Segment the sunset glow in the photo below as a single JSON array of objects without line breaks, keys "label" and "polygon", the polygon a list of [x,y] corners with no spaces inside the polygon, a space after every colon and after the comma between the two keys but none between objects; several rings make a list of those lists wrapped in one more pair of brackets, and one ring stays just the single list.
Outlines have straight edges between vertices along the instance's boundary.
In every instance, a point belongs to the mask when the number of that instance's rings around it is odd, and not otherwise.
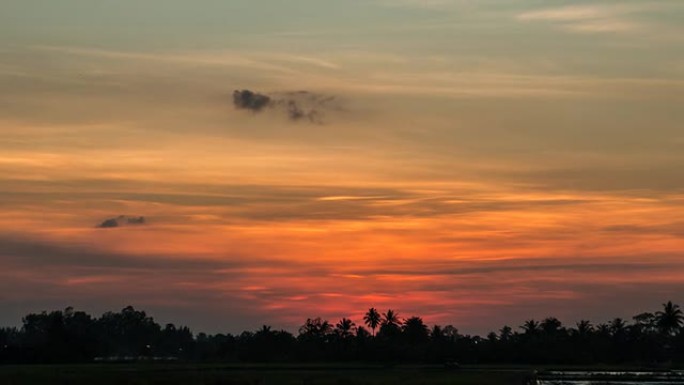
[{"label": "sunset glow", "polygon": [[[526,318],[553,315],[569,323],[584,317],[603,322],[608,315],[629,317],[668,300],[684,302],[684,31],[684,4],[674,1],[572,2],[479,1],[291,0],[265,8],[248,1],[62,1],[48,4],[11,0],[0,5],[0,260],[0,322],[15,326],[25,313],[71,306],[97,313],[134,304],[162,320],[173,320],[205,332],[237,332],[267,323],[294,331],[308,317],[361,319],[368,307],[396,309],[402,317],[420,314],[429,324],[452,324],[464,332],[483,333],[509,323],[516,328]],[[257,112],[234,108],[232,92],[251,89],[275,99],[273,106]],[[123,215],[118,227],[97,226]],[[144,223],[125,222],[143,216]]]}]

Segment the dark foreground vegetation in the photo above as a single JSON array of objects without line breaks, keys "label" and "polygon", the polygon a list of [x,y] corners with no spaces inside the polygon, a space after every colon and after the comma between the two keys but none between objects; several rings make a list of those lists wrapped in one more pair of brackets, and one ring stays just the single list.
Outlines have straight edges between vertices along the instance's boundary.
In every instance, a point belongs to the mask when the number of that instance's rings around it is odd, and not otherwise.
[{"label": "dark foreground vegetation", "polygon": [[540,321],[529,320],[515,330],[507,325],[485,337],[462,335],[452,326],[427,326],[420,317],[400,318],[392,309],[382,314],[370,308],[360,326],[345,317],[334,324],[319,318],[305,320],[297,335],[265,326],[255,331],[246,331],[238,335],[224,334],[209,335],[202,333],[195,335],[186,327],[177,327],[172,324],[161,326],[143,311],[128,307],[119,312],[108,312],[97,318],[83,312],[68,309],[24,316],[22,328],[0,328],[0,364],[36,363],[81,363],[97,361],[170,361],[241,363],[348,362],[382,364],[430,363],[451,366],[458,364],[509,364],[604,365],[627,364],[644,366],[684,364],[684,316],[678,305],[669,302],[656,312],[636,315],[630,322],[617,318],[607,323],[593,325],[588,321],[581,321],[571,327],[566,327],[556,318],[550,317]]},{"label": "dark foreground vegetation", "polygon": [[176,363],[172,364],[159,364],[137,363],[135,364],[101,365],[93,364],[88,365],[12,366],[0,366],[0,382],[4,385],[90,385],[94,384],[103,385],[391,385],[523,385],[530,377],[530,370],[501,370],[477,369],[458,371],[448,370],[441,367],[413,366],[394,367],[353,365],[289,364],[271,364],[249,365]]}]

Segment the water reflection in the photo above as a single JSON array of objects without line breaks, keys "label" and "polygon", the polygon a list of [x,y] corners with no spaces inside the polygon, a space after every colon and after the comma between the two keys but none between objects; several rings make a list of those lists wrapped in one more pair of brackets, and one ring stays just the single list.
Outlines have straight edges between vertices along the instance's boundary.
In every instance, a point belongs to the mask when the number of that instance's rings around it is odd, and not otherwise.
[{"label": "water reflection", "polygon": [[537,385],[684,385],[684,371],[547,371],[538,374]]}]

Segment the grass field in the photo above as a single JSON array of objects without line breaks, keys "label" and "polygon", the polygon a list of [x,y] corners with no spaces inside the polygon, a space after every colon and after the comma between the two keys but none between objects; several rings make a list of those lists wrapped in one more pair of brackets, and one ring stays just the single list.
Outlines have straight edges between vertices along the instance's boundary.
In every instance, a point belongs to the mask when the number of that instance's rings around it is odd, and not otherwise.
[{"label": "grass field", "polygon": [[0,367],[0,385],[84,385],[88,384],[117,385],[369,385],[401,384],[412,385],[521,385],[531,371],[524,369],[501,370],[484,368],[478,369],[449,370],[439,367],[395,367],[391,368],[372,366],[331,365],[319,366],[313,365],[249,366],[176,364],[110,364],[104,365],[9,366]]}]

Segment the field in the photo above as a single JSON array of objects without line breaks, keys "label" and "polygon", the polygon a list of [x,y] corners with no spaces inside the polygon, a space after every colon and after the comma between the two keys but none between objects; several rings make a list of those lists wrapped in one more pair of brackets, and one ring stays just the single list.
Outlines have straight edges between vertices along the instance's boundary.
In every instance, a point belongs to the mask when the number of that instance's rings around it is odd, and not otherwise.
[{"label": "field", "polygon": [[438,367],[412,367],[342,366],[328,365],[322,366],[308,365],[258,366],[205,365],[183,364],[111,364],[105,365],[8,366],[0,367],[0,385],[84,385],[88,384],[115,385],[369,385],[401,384],[412,385],[522,385],[531,371],[524,369],[497,370],[484,368],[474,369],[451,370]]}]

